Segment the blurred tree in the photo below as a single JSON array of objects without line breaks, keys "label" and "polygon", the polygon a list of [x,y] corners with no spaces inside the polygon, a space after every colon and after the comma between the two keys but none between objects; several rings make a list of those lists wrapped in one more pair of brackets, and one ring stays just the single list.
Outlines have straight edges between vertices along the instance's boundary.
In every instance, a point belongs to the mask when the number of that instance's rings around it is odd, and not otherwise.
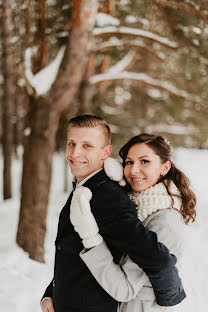
[{"label": "blurred tree", "polygon": [[20,215],[17,236],[17,242],[24,250],[28,252],[31,258],[41,262],[44,262],[44,241],[46,226],[46,217],[50,184],[52,160],[53,150],[54,152],[56,134],[61,114],[68,107],[70,107],[72,100],[82,81],[86,68],[93,41],[92,32],[94,25],[98,4],[96,0],[74,0],[74,5],[73,10],[74,14],[71,23],[71,29],[66,48],[56,79],[53,84],[47,97],[38,96],[36,91],[30,97],[28,120],[29,131],[24,143],[23,169],[21,201]]},{"label": "blurred tree", "polygon": [[13,144],[13,124],[12,122],[14,105],[13,88],[13,56],[10,49],[12,33],[11,22],[11,12],[10,1],[4,1],[0,1],[1,17],[1,28],[2,50],[2,68],[3,82],[2,115],[2,141],[4,162],[3,179],[3,195],[4,199],[8,199],[12,197],[11,172],[11,164]]},{"label": "blurred tree", "polygon": [[[111,25],[101,25],[101,21],[94,32],[96,39],[96,61],[98,65],[94,72],[98,75],[91,78],[90,82],[97,85],[93,97],[94,105],[94,111],[108,119],[112,125],[113,133],[113,143],[120,145],[124,139],[142,131],[152,132],[165,135],[176,145],[184,145],[190,147],[208,147],[207,133],[208,129],[207,120],[207,114],[208,110],[207,103],[208,94],[206,86],[207,82],[207,66],[208,62],[207,43],[207,20],[206,1],[191,1],[183,3],[176,1],[147,1],[145,7],[143,1],[117,1],[115,18],[120,22],[111,21]],[[117,73],[109,68],[124,56],[128,56],[128,51],[134,51],[136,55],[131,63],[127,66],[128,70],[117,67]],[[99,75],[99,65],[105,54],[111,57],[104,75]],[[105,97],[100,96],[100,89],[103,83],[109,87],[105,91]],[[174,45],[168,47],[168,42]],[[156,41],[160,37],[164,39]]]},{"label": "blurred tree", "polygon": [[48,47],[46,39],[46,26],[47,14],[46,10],[47,6],[47,1],[45,0],[38,0],[40,1],[36,1],[36,8],[35,6],[36,12],[36,17],[37,15],[36,24],[37,22],[35,37],[34,39],[36,43],[36,47],[37,51],[33,57],[33,65],[32,70],[34,74],[38,72],[45,67],[48,63]]}]

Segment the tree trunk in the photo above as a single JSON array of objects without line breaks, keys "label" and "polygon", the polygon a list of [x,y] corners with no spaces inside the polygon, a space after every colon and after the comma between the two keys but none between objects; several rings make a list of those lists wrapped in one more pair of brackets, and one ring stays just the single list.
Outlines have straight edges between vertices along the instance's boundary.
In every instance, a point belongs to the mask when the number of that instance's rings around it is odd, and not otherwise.
[{"label": "tree trunk", "polygon": [[30,14],[30,0],[26,0],[25,3],[24,10],[23,8],[24,22],[24,32],[25,30],[24,39],[24,45],[23,43],[24,48],[28,47],[29,40],[30,36],[30,29],[31,25]]},{"label": "tree trunk", "polygon": [[46,0],[38,0],[36,2],[37,26],[36,39],[37,45],[38,47],[37,52],[33,59],[33,73],[35,74],[45,67],[47,65],[48,59],[48,49],[46,40],[45,36],[46,30],[46,15],[47,17],[46,10]]},{"label": "tree trunk", "polygon": [[25,138],[24,147],[23,166],[22,189],[20,216],[17,237],[17,242],[25,251],[29,252],[29,256],[33,259],[44,263],[44,240],[46,228],[46,217],[48,201],[48,197],[50,186],[51,170],[52,156],[54,148],[54,139],[58,124],[57,115],[51,112],[49,102],[42,98],[37,99],[31,98],[30,105],[29,121],[28,123],[31,128],[27,128],[30,132]]},{"label": "tree trunk", "polygon": [[94,55],[91,55],[88,62],[87,68],[80,87],[79,93],[80,107],[79,105],[78,115],[87,114],[91,113],[90,112],[91,103],[92,97],[92,86],[89,81],[89,79],[94,73]]},{"label": "tree trunk", "polygon": [[109,14],[113,16],[114,16],[115,10],[115,0],[103,0],[101,4],[101,11],[104,13]]},{"label": "tree trunk", "polygon": [[3,137],[2,141],[3,145],[4,167],[3,174],[3,193],[4,199],[8,199],[12,197],[11,184],[11,166],[12,154],[13,132],[12,122],[13,106],[13,91],[12,70],[13,60],[11,51],[10,47],[11,29],[11,16],[10,1],[5,1],[1,1],[2,14],[1,23],[2,45],[2,73],[4,78],[3,87],[3,113],[2,117],[3,131]]},{"label": "tree trunk", "polygon": [[74,16],[71,31],[65,53],[56,80],[53,85],[49,94],[49,98],[31,99],[30,115],[28,120],[31,131],[30,135],[26,138],[24,148],[23,170],[22,185],[22,193],[20,215],[17,237],[17,242],[24,250],[28,252],[31,258],[44,263],[44,241],[46,226],[46,217],[51,175],[52,157],[54,149],[57,130],[61,114],[65,109],[70,107],[73,97],[79,88],[86,70],[87,63],[93,43],[92,31],[94,26],[98,5],[98,0],[74,0]]},{"label": "tree trunk", "polygon": [[[115,5],[114,0],[104,0],[102,3],[102,12],[109,15],[114,16],[115,10]],[[110,63],[110,55],[104,55],[103,58],[102,63],[100,67],[100,73],[103,73],[107,71],[109,67]],[[102,83],[101,82],[98,86],[98,92],[100,101],[101,101],[107,89],[109,84],[106,82]]]}]

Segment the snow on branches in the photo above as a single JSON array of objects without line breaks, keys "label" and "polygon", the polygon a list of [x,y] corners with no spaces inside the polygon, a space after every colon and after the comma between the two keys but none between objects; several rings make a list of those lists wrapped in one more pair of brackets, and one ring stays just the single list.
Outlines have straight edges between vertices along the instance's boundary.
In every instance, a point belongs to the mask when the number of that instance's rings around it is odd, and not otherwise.
[{"label": "snow on branches", "polygon": [[108,26],[110,27],[96,28],[94,29],[93,33],[95,37],[97,37],[105,35],[125,35],[137,37],[141,37],[142,38],[151,40],[169,48],[174,49],[178,48],[178,44],[174,41],[172,41],[167,38],[158,35],[149,31],[144,30],[136,28],[126,27],[120,27]]},{"label": "snow on branches", "polygon": [[146,74],[142,73],[130,72],[122,71],[124,72],[114,72],[110,69],[108,72],[101,74],[95,75],[90,78],[90,83],[93,84],[98,84],[102,82],[108,81],[125,80],[131,80],[135,81],[140,82],[150,87],[158,88],[167,92],[170,94],[188,101],[194,103],[202,104],[200,98],[189,94],[185,91],[177,88],[173,85],[170,83],[166,81],[162,81],[151,77]]}]

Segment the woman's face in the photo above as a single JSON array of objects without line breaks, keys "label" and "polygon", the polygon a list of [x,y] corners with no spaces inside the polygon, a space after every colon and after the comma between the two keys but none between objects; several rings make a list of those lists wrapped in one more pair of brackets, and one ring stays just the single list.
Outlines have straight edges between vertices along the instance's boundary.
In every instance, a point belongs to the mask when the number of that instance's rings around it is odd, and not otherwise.
[{"label": "woman's face", "polygon": [[162,164],[159,156],[155,154],[155,153],[147,144],[143,143],[137,143],[130,148],[128,152],[125,164],[124,174],[128,182],[134,191],[140,192],[145,190],[150,187],[156,184],[160,177],[165,175],[169,170],[171,166],[170,160]]}]

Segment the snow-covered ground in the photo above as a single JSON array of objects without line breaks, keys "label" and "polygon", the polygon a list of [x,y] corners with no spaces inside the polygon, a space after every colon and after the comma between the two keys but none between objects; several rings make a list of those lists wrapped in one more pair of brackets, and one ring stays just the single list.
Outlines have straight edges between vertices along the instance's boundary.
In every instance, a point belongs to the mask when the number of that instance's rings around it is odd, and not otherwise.
[{"label": "snow-covered ground", "polygon": [[[54,156],[53,175],[47,221],[47,231],[45,245],[45,255],[46,263],[42,264],[30,259],[26,253],[16,245],[15,240],[19,210],[19,194],[21,175],[21,161],[14,160],[12,169],[13,181],[13,191],[14,195],[13,199],[5,201],[0,196],[0,294],[0,311],[5,312],[40,312],[39,302],[45,288],[52,277],[54,256],[54,240],[56,235],[58,216],[68,194],[63,192],[64,155],[58,154]],[[184,284],[188,296],[187,300],[181,306],[181,312],[207,312],[206,294],[208,294],[208,242],[207,238],[208,232],[208,201],[207,197],[208,183],[208,150],[188,150],[181,148],[175,151],[175,162],[189,177],[198,199],[197,206],[197,222],[192,226],[190,226],[190,240],[186,256],[185,276]],[[0,169],[2,173],[2,161],[0,158]],[[0,185],[2,189],[2,181]]]}]

